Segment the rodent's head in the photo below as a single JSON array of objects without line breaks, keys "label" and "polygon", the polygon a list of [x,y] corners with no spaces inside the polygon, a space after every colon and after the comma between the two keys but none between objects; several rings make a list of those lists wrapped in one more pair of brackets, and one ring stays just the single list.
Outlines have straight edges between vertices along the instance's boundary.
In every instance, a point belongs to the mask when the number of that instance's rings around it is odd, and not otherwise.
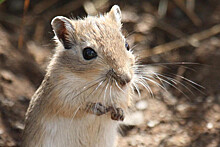
[{"label": "rodent's head", "polygon": [[135,58],[130,50],[125,38],[124,37],[121,32],[121,12],[119,7],[115,5],[111,8],[110,12],[100,17],[96,17],[90,16],[84,19],[80,20],[71,20],[65,17],[59,16],[54,18],[51,23],[59,45],[57,53],[59,53],[56,58],[59,68],[73,74],[88,82],[97,79],[102,79],[106,81],[112,81],[113,83],[117,82],[117,83],[122,89],[131,83],[134,75],[133,68],[132,68],[135,62]]}]

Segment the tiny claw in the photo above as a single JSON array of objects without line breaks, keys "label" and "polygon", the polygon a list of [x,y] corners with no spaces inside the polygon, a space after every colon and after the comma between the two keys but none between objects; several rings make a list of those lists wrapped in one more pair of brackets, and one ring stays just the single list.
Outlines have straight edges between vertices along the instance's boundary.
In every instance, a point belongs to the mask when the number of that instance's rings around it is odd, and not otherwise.
[{"label": "tiny claw", "polygon": [[122,109],[120,108],[114,108],[116,109],[112,109],[111,115],[111,119],[113,120],[122,121],[124,120],[124,113]]}]

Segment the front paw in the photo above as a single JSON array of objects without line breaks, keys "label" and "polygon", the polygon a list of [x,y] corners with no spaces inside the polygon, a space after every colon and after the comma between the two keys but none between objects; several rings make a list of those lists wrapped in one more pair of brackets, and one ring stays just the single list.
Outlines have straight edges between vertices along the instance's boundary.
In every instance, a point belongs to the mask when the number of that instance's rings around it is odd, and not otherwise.
[{"label": "front paw", "polygon": [[112,108],[111,114],[111,118],[112,120],[123,121],[124,119],[124,111],[120,108]]},{"label": "front paw", "polygon": [[109,111],[108,108],[100,103],[89,103],[87,106],[87,112],[88,112],[95,115],[99,116],[105,114]]}]

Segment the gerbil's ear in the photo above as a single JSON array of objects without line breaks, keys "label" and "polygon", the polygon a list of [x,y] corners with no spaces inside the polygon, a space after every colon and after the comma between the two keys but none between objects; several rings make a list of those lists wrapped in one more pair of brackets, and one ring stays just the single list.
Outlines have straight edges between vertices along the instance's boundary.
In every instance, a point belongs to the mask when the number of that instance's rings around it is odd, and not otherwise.
[{"label": "gerbil's ear", "polygon": [[118,5],[114,5],[109,12],[108,15],[111,20],[114,21],[121,27],[121,11],[119,6]]},{"label": "gerbil's ear", "polygon": [[67,18],[62,16],[58,16],[54,18],[53,19],[51,22],[52,27],[55,34],[59,40],[63,45],[65,49],[71,49],[71,48],[73,45],[73,38],[72,34],[73,34],[75,30],[71,22],[72,21]]}]

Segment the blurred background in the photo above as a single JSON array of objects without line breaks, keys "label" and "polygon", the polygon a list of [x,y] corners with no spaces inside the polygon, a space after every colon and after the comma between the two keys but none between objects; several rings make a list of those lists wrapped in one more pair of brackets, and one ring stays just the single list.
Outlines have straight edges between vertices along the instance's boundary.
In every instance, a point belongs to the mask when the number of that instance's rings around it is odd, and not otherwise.
[{"label": "blurred background", "polygon": [[41,82],[45,73],[45,69],[54,50],[55,45],[52,39],[54,35],[51,28],[50,23],[53,17],[60,15],[72,18],[82,18],[88,15],[96,15],[102,13],[108,12],[114,4],[120,5],[122,12],[123,32],[127,39],[129,44],[133,49],[135,54],[138,54],[141,60],[141,64],[146,64],[149,70],[159,73],[162,80],[160,82],[167,90],[163,90],[154,84],[149,82],[153,95],[140,86],[141,96],[134,98],[134,104],[121,127],[119,130],[119,147],[220,147],[220,0],[147,0],[94,0],[90,1],[86,0],[30,0],[0,0],[0,146],[19,146],[21,133],[24,127],[24,115],[32,95]]}]

